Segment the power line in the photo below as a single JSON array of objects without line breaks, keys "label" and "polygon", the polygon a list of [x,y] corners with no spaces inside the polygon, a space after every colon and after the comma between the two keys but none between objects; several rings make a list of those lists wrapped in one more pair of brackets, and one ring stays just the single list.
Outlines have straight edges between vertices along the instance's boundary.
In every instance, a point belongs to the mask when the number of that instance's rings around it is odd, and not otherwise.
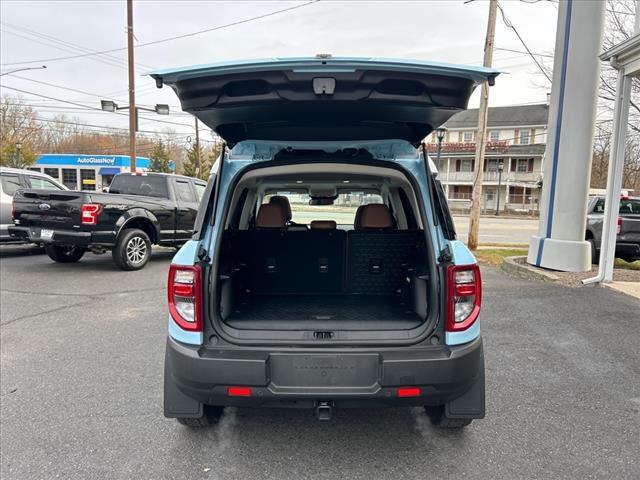
[{"label": "power line", "polygon": [[[38,44],[64,51],[73,53],[73,50],[55,45],[42,41],[22,35],[18,33],[2,29],[3,32]],[[110,66],[118,68],[127,68],[122,65],[108,60],[96,57],[97,58],[88,58],[91,60]]]},{"label": "power line", "polygon": [[[58,39],[57,37],[33,30],[22,26],[16,25],[6,22],[0,22],[2,24],[18,31],[62,45],[70,47],[85,53],[97,53],[98,51],[69,41]],[[126,68],[127,64],[125,60],[112,55],[101,54],[100,57],[118,64],[114,66]],[[139,62],[135,62],[137,66],[150,69],[155,68],[153,67]],[[9,33],[14,34],[14,32],[6,31]]]},{"label": "power line", "polygon": [[[318,2],[321,0],[312,0],[305,3],[286,8],[249,18],[210,28],[175,36],[135,45],[134,48],[139,48],[158,44],[211,32],[239,25],[273,16],[298,9]],[[59,61],[105,54],[127,50],[126,46],[117,48],[70,56],[20,62],[15,62],[3,64],[5,66],[19,65],[44,62],[50,63],[55,61]]]},{"label": "power line", "polygon": [[[526,55],[530,55],[531,53],[530,52],[512,49],[496,47],[495,50],[500,51],[505,51],[514,53],[518,53]],[[533,54],[540,57],[544,57],[553,59],[555,57],[551,54],[536,53]]]},{"label": "power line", "polygon": [[[90,106],[79,103],[48,96],[12,87],[0,84],[0,88],[5,88],[26,94],[40,97],[58,102],[71,104],[85,109],[97,111],[103,111],[99,108]],[[190,125],[182,123],[174,122],[158,119],[142,116],[139,115],[138,118],[141,119],[161,123],[168,124],[186,127],[190,127]],[[117,112],[113,112],[113,114],[120,115],[128,115],[126,114]]]},{"label": "power line", "polygon": [[518,38],[529,55],[533,60],[545,77],[551,82],[553,81],[548,74],[544,69],[537,59],[533,54],[521,36],[516,28],[511,21],[507,18],[502,6],[498,1],[497,5],[501,13],[502,18],[504,23],[507,27],[512,29]]}]

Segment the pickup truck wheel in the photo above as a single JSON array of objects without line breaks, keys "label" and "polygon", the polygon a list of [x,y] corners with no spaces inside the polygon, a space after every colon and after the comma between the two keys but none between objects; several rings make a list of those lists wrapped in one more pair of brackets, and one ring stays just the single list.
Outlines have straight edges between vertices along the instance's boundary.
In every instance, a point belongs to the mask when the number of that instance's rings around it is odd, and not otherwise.
[{"label": "pickup truck wheel", "polygon": [[444,406],[425,406],[425,410],[430,419],[431,422],[435,427],[445,429],[461,429],[472,423],[472,419],[464,418],[447,418],[444,413]]},{"label": "pickup truck wheel", "polygon": [[86,250],[84,248],[68,246],[50,245],[45,245],[45,251],[48,256],[56,262],[61,263],[73,263],[79,261],[84,254]]},{"label": "pickup truck wheel", "polygon": [[151,243],[149,237],[143,230],[132,228],[123,231],[120,235],[116,245],[112,252],[113,259],[117,266],[123,270],[138,270],[143,268],[148,261],[151,255]]},{"label": "pickup truck wheel", "polygon": [[217,424],[223,412],[224,407],[218,406],[205,406],[204,415],[200,418],[184,418],[180,417],[176,419],[180,424],[191,428],[207,428]]}]

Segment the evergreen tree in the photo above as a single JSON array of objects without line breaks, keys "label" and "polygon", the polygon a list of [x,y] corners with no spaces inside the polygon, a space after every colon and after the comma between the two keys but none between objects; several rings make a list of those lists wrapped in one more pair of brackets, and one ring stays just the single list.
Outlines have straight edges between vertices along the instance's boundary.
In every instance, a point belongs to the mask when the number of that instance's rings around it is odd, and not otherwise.
[{"label": "evergreen tree", "polygon": [[[196,147],[193,143],[190,148],[187,149],[186,159],[183,165],[182,170],[183,175],[204,179],[208,178],[209,171],[206,167],[206,158],[202,146],[199,147],[200,168],[199,172],[196,171],[197,165]],[[206,173],[206,176],[203,176],[203,173]]]},{"label": "evergreen tree", "polygon": [[155,145],[153,150],[150,156],[151,160],[150,171],[157,172],[166,173],[170,173],[171,171],[169,166],[170,162],[170,157],[167,149],[162,141],[158,141]]}]

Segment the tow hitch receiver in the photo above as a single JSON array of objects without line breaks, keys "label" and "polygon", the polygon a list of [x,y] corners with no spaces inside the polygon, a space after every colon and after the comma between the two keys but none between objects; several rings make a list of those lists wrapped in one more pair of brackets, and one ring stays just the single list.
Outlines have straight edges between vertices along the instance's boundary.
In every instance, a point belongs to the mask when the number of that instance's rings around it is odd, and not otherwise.
[{"label": "tow hitch receiver", "polygon": [[319,401],[321,402],[317,402],[315,410],[317,419],[320,420],[327,421],[331,419],[332,415],[332,407],[331,402],[323,401]]}]

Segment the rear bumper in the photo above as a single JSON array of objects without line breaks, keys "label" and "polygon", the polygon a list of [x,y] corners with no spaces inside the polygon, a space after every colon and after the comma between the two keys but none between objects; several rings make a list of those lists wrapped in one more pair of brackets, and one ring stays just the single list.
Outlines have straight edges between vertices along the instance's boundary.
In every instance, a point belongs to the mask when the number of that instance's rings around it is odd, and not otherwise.
[{"label": "rear bumper", "polygon": [[[257,349],[210,349],[188,346],[168,338],[165,359],[165,415],[169,417],[201,417],[204,404],[249,407],[266,406],[312,408],[318,401],[327,401],[338,407],[447,405],[447,417],[480,418],[484,417],[484,358],[481,337],[465,345],[450,347],[401,348],[380,350],[336,351],[332,349],[284,351]],[[397,388],[402,386],[419,387],[420,395],[416,397],[398,398]],[[233,397],[226,394],[229,386],[250,387],[251,395],[247,397]]]},{"label": "rear bumper", "polygon": [[44,243],[56,245],[62,245],[86,247],[91,245],[110,246],[114,245],[114,232],[92,232],[72,230],[56,229],[50,229],[54,231],[52,239],[45,242],[41,237],[41,232],[42,228],[38,227],[15,226],[11,226],[7,228],[12,238],[20,239],[35,243]]},{"label": "rear bumper", "polygon": [[640,258],[640,243],[627,242],[623,242],[617,241],[616,246],[615,255],[621,257],[627,257]]}]

